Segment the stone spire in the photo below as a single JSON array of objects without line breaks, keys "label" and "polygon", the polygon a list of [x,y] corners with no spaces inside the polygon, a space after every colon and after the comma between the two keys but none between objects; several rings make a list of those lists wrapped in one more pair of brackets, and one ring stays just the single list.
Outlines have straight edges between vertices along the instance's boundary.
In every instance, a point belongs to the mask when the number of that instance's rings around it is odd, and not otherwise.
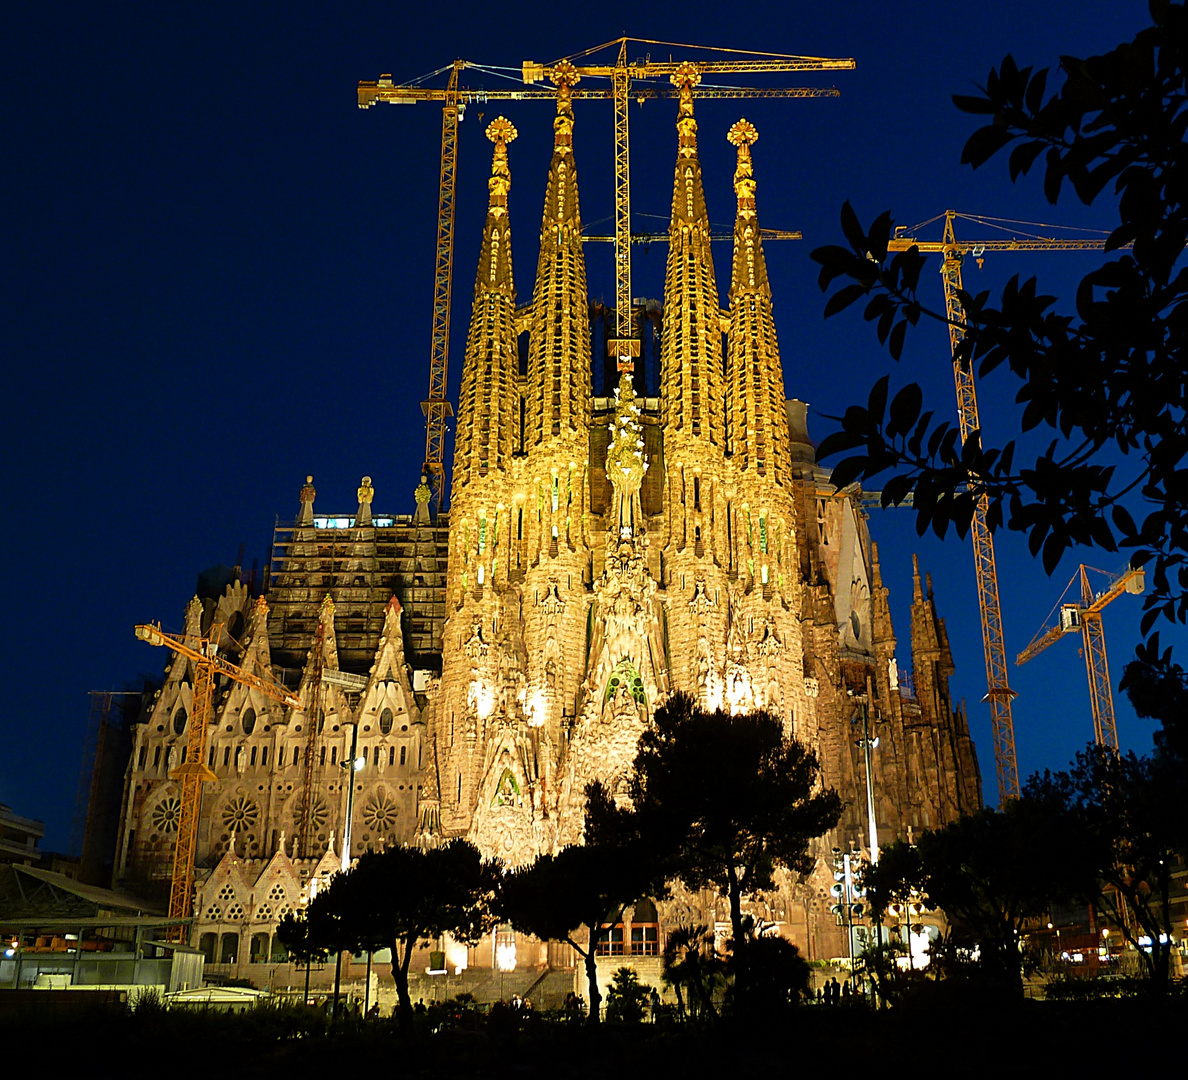
[{"label": "stone spire", "polygon": [[728,444],[739,472],[753,472],[786,486],[792,478],[784,382],[772,309],[772,300],[757,216],[751,148],[759,136],[753,124],[742,118],[730,128],[727,139],[737,147],[737,164],[734,179],[737,207],[730,300],[731,326],[727,366],[728,391],[727,406]]},{"label": "stone spire", "polygon": [[921,589],[918,561],[913,555],[913,601],[911,609],[911,634],[915,692],[923,713],[937,729],[936,744],[939,748],[938,766],[947,778],[939,786],[938,793],[953,800],[952,809],[956,812],[970,812],[981,807],[981,777],[963,706],[954,708],[949,681],[955,670],[944,620],[938,616],[930,575],[925,575],[926,589]]},{"label": "stone spire", "polygon": [[872,612],[872,641],[877,651],[881,649],[886,651],[888,659],[893,656],[896,644],[889,602],[889,590],[883,582],[877,544],[872,544],[871,608]]},{"label": "stone spire", "polygon": [[[926,575],[926,591],[921,591],[918,561],[913,555],[913,601],[911,609],[913,665],[915,669],[917,690],[922,699],[934,693],[938,702],[943,700],[945,711],[949,708],[948,679],[955,670],[945,626],[936,609],[930,574]],[[938,704],[934,715],[948,716]]]},{"label": "stone spire", "polygon": [[[722,386],[722,356],[719,300],[711,255],[710,232],[696,142],[697,124],[693,114],[693,90],[701,79],[695,64],[684,63],[669,77],[679,91],[678,120],[678,158],[676,163],[664,298],[664,331],[661,349],[662,419],[671,433],[696,439],[695,445],[713,444],[723,447]],[[666,450],[671,440],[666,435]]]},{"label": "stone spire", "polygon": [[512,269],[510,227],[508,217],[508,194],[511,184],[507,146],[518,135],[511,122],[500,116],[487,127],[487,137],[495,144],[489,188],[489,203],[476,279],[472,312],[463,365],[454,466],[454,489],[464,488],[476,478],[507,467],[513,448],[513,389],[518,363],[515,323],[515,292]]},{"label": "stone spire", "polygon": [[553,68],[552,78],[557,88],[557,112],[554,122],[554,145],[545,196],[529,349],[526,450],[562,435],[570,436],[576,447],[584,446],[588,437],[591,367],[587,288],[576,172],[572,143],[574,120],[570,89],[580,79],[572,64],[562,61]]}]

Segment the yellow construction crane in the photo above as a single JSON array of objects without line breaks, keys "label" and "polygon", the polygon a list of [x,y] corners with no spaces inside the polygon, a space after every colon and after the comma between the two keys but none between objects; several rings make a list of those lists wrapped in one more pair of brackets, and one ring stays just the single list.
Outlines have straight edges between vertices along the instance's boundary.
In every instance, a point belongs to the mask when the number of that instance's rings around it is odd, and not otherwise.
[{"label": "yellow construction crane", "polygon": [[267,672],[259,675],[245,670],[219,655],[220,641],[227,637],[220,623],[213,626],[208,634],[195,640],[162,631],[160,623],[135,625],[135,636],[151,645],[167,647],[194,664],[193,693],[186,744],[180,764],[169,772],[169,777],[181,785],[179,822],[174,853],[168,915],[181,923],[191,915],[195,857],[203,783],[215,780],[216,776],[206,763],[206,745],[214,680],[219,675],[257,690],[271,700],[296,710],[301,709],[301,701]]},{"label": "yellow construction crane", "polygon": [[[1081,564],[1043,626],[1026,648],[1018,654],[1016,664],[1020,666],[1032,659],[1066,634],[1081,632],[1088,679],[1096,744],[1116,751],[1119,747],[1102,618],[1102,610],[1122,593],[1141,594],[1144,587],[1144,570],[1130,569],[1121,574],[1113,575]],[[1095,594],[1088,577],[1090,570],[1108,578],[1105,589]],[[1080,578],[1080,603],[1066,603],[1065,598]]]},{"label": "yellow construction crane", "polygon": [[[906,251],[915,246],[922,253],[939,253],[943,256],[942,277],[956,387],[960,433],[963,443],[973,431],[981,431],[972,364],[956,361],[957,349],[965,335],[965,315],[958,293],[963,290],[962,267],[965,256],[972,253],[980,268],[986,251],[1104,251],[1104,240],[1067,240],[1035,235],[960,242],[955,239],[954,220],[958,217],[985,227],[1009,232],[1021,226],[1046,228],[1040,224],[945,212],[942,240],[925,242],[909,234],[939,219],[934,218],[910,229],[898,228],[888,247],[889,251]],[[971,530],[987,675],[999,795],[1000,802],[1019,796],[1019,781],[1015,747],[1011,702],[1016,693],[1009,686],[993,539],[987,524],[987,500],[984,496],[977,502],[971,523]]]},{"label": "yellow construction crane", "polygon": [[[694,62],[698,75],[853,70],[854,60],[744,52],[622,37],[548,65],[526,61],[519,68],[495,67],[458,60],[411,83],[395,84],[391,75],[382,75],[379,80],[358,82],[358,107],[367,109],[378,102],[412,105],[425,100],[443,103],[436,258],[428,399],[421,404],[427,420],[424,470],[437,510],[441,510],[445,484],[444,448],[446,421],[453,411],[446,397],[452,288],[458,125],[468,105],[497,101],[555,101],[555,91],[534,86],[548,79],[556,84],[558,71],[571,86],[583,78],[608,79],[610,87],[572,88],[572,99],[614,101],[616,337],[607,344],[618,355],[620,366],[629,368],[640,347],[631,336],[631,244],[668,237],[632,236],[630,225],[629,137],[628,101],[679,97],[679,88],[671,85],[646,85],[651,80],[667,80],[682,67],[680,62],[627,58],[630,43],[720,54],[716,59]],[[835,88],[765,88],[699,84],[696,91],[699,98],[806,98],[839,96]],[[517,88],[471,88],[459,86],[459,77],[466,68],[505,80],[518,76]],[[614,63],[594,63],[592,54],[618,48]],[[446,88],[431,88],[419,84],[449,72]]]}]

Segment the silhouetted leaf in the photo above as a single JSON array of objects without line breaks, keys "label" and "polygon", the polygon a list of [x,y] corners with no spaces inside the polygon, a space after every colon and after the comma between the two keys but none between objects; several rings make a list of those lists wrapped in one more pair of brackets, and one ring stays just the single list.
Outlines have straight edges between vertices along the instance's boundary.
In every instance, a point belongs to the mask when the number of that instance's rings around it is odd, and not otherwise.
[{"label": "silhouetted leaf", "polygon": [[918,419],[923,400],[923,394],[918,384],[910,383],[897,392],[891,404],[889,421],[886,433],[889,439],[907,435]]},{"label": "silhouetted leaf", "polygon": [[994,126],[988,126],[980,129],[971,136],[963,148],[961,160],[963,164],[969,164],[976,168],[983,164],[995,153],[1016,136],[1007,129]]},{"label": "silhouetted leaf", "polygon": [[856,253],[863,254],[867,249],[866,236],[858,219],[848,199],[843,205],[841,212],[841,227],[846,238]]},{"label": "silhouetted leaf", "polygon": [[830,297],[825,306],[825,317],[827,318],[843,310],[864,295],[866,291],[862,285],[853,284],[844,287]]},{"label": "silhouetted leaf", "polygon": [[882,425],[888,392],[889,376],[883,376],[874,384],[868,397],[867,412],[875,424]]}]

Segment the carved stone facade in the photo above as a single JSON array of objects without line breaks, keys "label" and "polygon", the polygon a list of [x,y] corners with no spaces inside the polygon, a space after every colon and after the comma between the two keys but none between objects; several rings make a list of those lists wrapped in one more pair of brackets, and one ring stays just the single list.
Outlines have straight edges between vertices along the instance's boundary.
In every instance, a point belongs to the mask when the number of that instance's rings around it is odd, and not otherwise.
[{"label": "carved stone facade", "polygon": [[[865,775],[854,722],[864,694],[880,746],[874,754],[874,801],[879,842],[942,823],[981,805],[980,777],[964,711],[949,699],[952,661],[943,622],[917,573],[911,625],[913,674],[898,662],[887,594],[858,494],[834,492],[808,441],[803,403],[787,400],[756,206],[752,124],[735,123],[737,213],[727,309],[722,309],[713,265],[693,106],[697,70],[683,67],[672,77],[679,90],[677,155],[663,305],[649,304],[636,326],[659,334],[659,393],[638,394],[637,372],[622,370],[612,397],[595,397],[591,374],[607,362],[592,350],[569,78],[562,70],[532,304],[517,311],[508,210],[512,125],[500,117],[487,130],[495,151],[461,384],[450,513],[430,522],[424,486],[412,521],[374,516],[366,479],[354,517],[318,518],[311,481],[273,567],[265,604],[238,584],[187,610],[187,635],[242,617],[241,657],[281,670],[307,711],[287,713],[237,684],[222,688],[210,729],[210,765],[219,778],[205,793],[199,851],[200,879],[236,845],[244,859],[306,863],[305,881],[347,827],[346,760],[359,756],[349,855],[388,843],[432,843],[462,835],[513,866],[581,839],[584,785],[597,778],[622,793],[639,737],[669,695],[685,690],[704,706],[737,714],[766,708],[820,755],[823,777],[847,803],[843,822],[820,846],[867,847]],[[125,808],[124,877],[145,879],[164,870],[176,793],[166,774],[185,728],[190,672],[175,662],[133,753]],[[844,952],[830,907],[825,861],[812,876],[751,900],[753,913],[782,927],[812,957]],[[716,919],[715,900],[701,895],[661,905],[660,918]],[[205,922],[210,881],[201,882],[198,933],[222,933]],[[527,372],[521,372],[516,338],[528,329]]]}]

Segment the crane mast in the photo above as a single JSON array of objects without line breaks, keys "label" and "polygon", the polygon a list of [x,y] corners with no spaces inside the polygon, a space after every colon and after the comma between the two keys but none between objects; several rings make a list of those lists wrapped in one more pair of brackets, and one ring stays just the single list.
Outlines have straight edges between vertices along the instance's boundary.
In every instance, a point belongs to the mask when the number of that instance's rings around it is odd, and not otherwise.
[{"label": "crane mast", "polygon": [[612,75],[614,96],[615,232],[616,304],[616,337],[608,345],[617,357],[620,370],[631,370],[634,360],[639,354],[640,343],[633,338],[631,331],[631,261],[628,97],[631,79],[627,67],[627,40],[621,43],[617,64]]},{"label": "crane mast", "polygon": [[239,667],[219,655],[220,624],[216,624],[206,636],[191,644],[182,636],[163,632],[159,624],[139,624],[134,628],[137,638],[151,645],[167,647],[193,663],[194,673],[191,715],[182,760],[168,775],[181,786],[178,828],[174,851],[168,915],[180,925],[191,916],[195,858],[201,809],[202,784],[218,779],[206,763],[206,746],[215,674],[219,674],[258,691],[271,700],[294,709],[301,709],[300,701],[269,674],[261,676]]},{"label": "crane mast", "polygon": [[315,817],[313,810],[313,797],[319,764],[317,754],[320,727],[322,723],[322,681],[324,662],[325,636],[325,619],[320,619],[316,630],[310,667],[311,671],[309,686],[310,701],[306,716],[306,736],[303,760],[302,797],[299,806],[298,837],[300,857],[311,858],[314,850]]},{"label": "crane mast", "polygon": [[421,406],[427,421],[423,470],[437,511],[441,509],[445,488],[444,445],[447,422],[453,411],[447,397],[449,341],[452,295],[452,276],[454,241],[458,125],[459,121],[458,78],[465,62],[456,59],[453,64],[443,103],[437,232],[431,340],[429,394]]},{"label": "crane mast", "polygon": [[1027,647],[1018,654],[1016,664],[1020,666],[1032,659],[1066,634],[1080,630],[1088,679],[1095,740],[1099,746],[1117,751],[1119,745],[1102,616],[1105,607],[1124,592],[1138,594],[1143,592],[1145,573],[1142,569],[1131,569],[1111,579],[1107,588],[1098,595],[1094,594],[1088,575],[1092,568],[1081,564],[1062,595],[1062,599],[1079,579],[1080,604],[1058,603],[1059,615],[1053,623],[1051,616]]},{"label": "crane mast", "polygon": [[[1016,695],[1009,685],[1007,662],[993,538],[987,522],[988,498],[984,495],[977,500],[970,525],[988,686],[986,698],[990,705],[999,801],[1019,797],[1020,790],[1011,701]],[[916,246],[920,252],[942,254],[942,278],[955,382],[960,432],[963,443],[973,432],[981,430],[973,368],[968,360],[958,361],[958,348],[966,334],[966,318],[959,294],[963,291],[962,266],[965,254],[973,253],[980,263],[984,251],[1104,250],[1105,240],[1062,240],[1034,237],[957,242],[954,225],[957,212],[945,211],[942,241],[921,241],[898,230],[888,246],[888,251],[904,251]]]}]

